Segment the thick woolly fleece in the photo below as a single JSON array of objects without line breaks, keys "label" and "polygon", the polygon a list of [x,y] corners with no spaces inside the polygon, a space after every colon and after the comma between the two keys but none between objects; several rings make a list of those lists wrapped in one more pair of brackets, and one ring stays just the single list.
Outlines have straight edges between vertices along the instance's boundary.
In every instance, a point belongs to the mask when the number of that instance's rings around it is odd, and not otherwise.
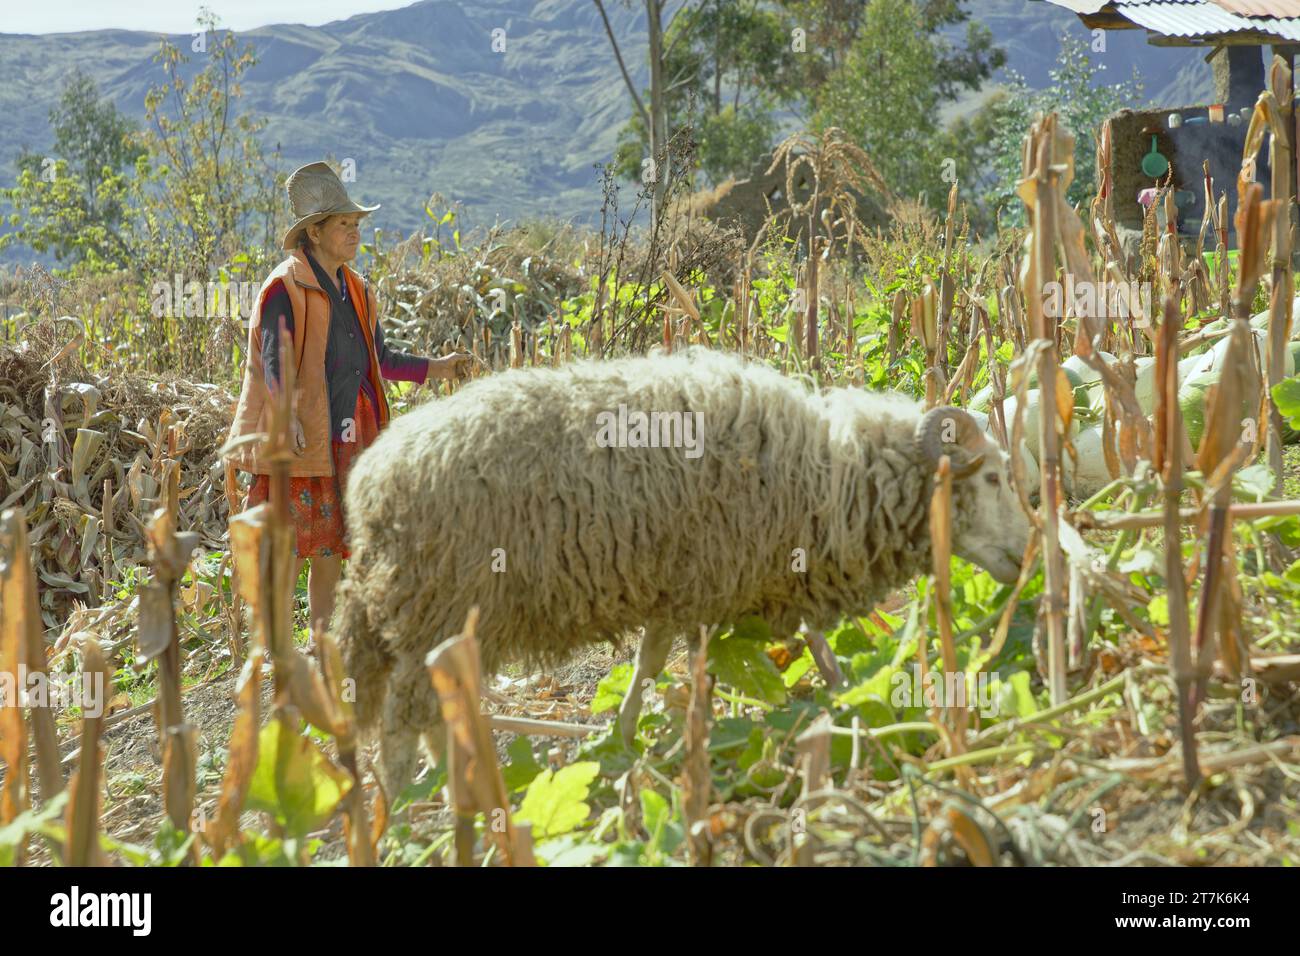
[{"label": "thick woolly fleece", "polygon": [[[846,614],[866,614],[888,592],[930,569],[928,514],[933,469],[917,454],[912,435],[923,409],[905,397],[847,389],[814,390],[763,365],[743,363],[737,356],[696,348],[689,352],[511,371],[487,377],[396,420],[357,461],[347,483],[346,510],[353,556],[340,590],[333,632],[341,637],[347,673],[356,680],[357,718],[367,730],[379,725],[387,786],[400,786],[410,778],[418,735],[436,729],[438,710],[423,659],[429,650],[460,631],[471,605],[480,607],[478,633],[485,675],[517,661],[533,667],[554,664],[582,645],[617,639],[640,626],[682,634],[758,613],[779,633],[830,625]],[[668,447],[600,447],[601,412],[617,416],[621,404],[630,412],[702,412],[698,452]],[[960,534],[974,491],[956,484],[954,534]]]}]

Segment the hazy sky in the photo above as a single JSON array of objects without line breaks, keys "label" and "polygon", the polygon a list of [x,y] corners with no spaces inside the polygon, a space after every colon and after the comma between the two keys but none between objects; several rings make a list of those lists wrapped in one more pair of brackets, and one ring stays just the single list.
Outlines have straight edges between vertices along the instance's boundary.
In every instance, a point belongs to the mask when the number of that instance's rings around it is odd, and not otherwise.
[{"label": "hazy sky", "polygon": [[275,23],[294,23],[317,25],[363,13],[407,6],[414,0],[124,0],[45,0],[39,3],[16,0],[0,0],[4,11],[0,21],[0,33],[40,34],[114,28],[173,33],[189,32],[193,29],[200,6],[207,6],[218,16],[221,26],[237,30],[244,30]]}]

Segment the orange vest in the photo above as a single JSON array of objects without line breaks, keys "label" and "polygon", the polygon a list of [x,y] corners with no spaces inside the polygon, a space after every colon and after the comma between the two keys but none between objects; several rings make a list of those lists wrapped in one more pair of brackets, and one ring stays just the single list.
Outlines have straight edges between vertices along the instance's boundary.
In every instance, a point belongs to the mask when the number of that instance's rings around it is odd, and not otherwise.
[{"label": "orange vest", "polygon": [[[293,403],[306,437],[306,448],[290,462],[290,477],[316,477],[334,475],[330,411],[324,359],[331,313],[330,298],[320,286],[304,253],[298,248],[272,271],[259,291],[250,327],[242,386],[228,438],[232,441],[247,435],[268,432],[271,411],[270,394],[266,387],[261,352],[261,312],[269,287],[277,280],[282,280],[290,300],[294,323],[292,338],[296,373]],[[378,400],[378,424],[382,431],[390,417],[374,344],[374,331],[378,313],[373,292],[356,272],[345,265],[343,271],[349,297],[358,313],[369,354],[371,377]],[[262,442],[249,442],[228,455],[237,468],[255,474],[270,474],[270,466],[262,457]]]}]

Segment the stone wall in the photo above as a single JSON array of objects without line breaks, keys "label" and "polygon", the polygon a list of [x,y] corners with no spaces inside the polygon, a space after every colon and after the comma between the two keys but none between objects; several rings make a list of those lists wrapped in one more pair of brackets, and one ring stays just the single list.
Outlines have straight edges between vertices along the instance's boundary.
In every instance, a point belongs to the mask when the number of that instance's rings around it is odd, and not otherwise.
[{"label": "stone wall", "polygon": [[[1186,235],[1196,235],[1205,212],[1203,161],[1209,160],[1215,200],[1226,191],[1228,198],[1230,220],[1236,209],[1236,186],[1247,125],[1222,123],[1187,124],[1189,118],[1209,116],[1207,106],[1138,111],[1122,110],[1107,119],[1111,126],[1113,205],[1117,227],[1141,231],[1143,209],[1136,199],[1142,189],[1157,185],[1157,180],[1146,175],[1141,168],[1142,158],[1151,151],[1153,130],[1157,149],[1169,161],[1174,189],[1192,193],[1191,202],[1179,210],[1179,232]],[[1267,199],[1270,180],[1267,140],[1260,154],[1255,179],[1263,184]],[[1172,113],[1181,113],[1184,125],[1170,130],[1167,117]],[[1230,246],[1235,247],[1235,238],[1230,228]]]}]

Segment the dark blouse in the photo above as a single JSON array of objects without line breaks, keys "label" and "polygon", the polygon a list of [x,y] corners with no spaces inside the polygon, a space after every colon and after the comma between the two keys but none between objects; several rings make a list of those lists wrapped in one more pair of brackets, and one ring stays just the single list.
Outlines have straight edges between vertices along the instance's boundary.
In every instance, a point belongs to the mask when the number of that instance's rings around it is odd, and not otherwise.
[{"label": "dark blouse", "polygon": [[[315,259],[309,253],[307,257],[321,287],[330,298],[331,315],[325,354],[325,369],[330,408],[332,439],[341,440],[345,420],[354,416],[359,391],[363,389],[374,408],[379,407],[376,391],[380,384],[371,381],[369,353],[358,313],[349,297],[341,268],[337,274],[339,284],[337,288]],[[265,380],[269,389],[277,389],[281,380],[281,359],[278,334],[280,323],[291,335],[295,326],[289,296],[280,279],[269,288],[262,307],[261,342]],[[382,321],[375,323],[374,343],[382,378],[423,383],[427,379],[427,359],[388,348],[385,342]]]}]

